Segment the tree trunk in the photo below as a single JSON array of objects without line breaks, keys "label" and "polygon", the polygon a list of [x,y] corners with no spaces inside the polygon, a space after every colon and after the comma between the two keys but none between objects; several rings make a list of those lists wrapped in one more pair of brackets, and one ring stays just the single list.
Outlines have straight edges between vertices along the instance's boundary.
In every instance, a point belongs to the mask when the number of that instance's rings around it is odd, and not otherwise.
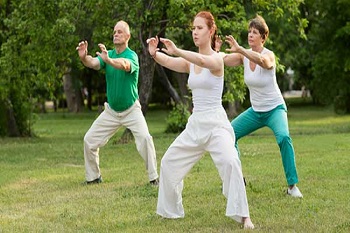
[{"label": "tree trunk", "polygon": [[113,144],[126,144],[130,142],[134,139],[133,135],[130,129],[126,128],[123,133],[121,137],[113,142]]},{"label": "tree trunk", "polygon": [[237,116],[239,111],[238,110],[240,106],[240,102],[238,101],[228,102],[227,114],[230,120],[231,120],[235,117]]},{"label": "tree trunk", "polygon": [[153,60],[149,54],[146,46],[142,51],[139,56],[140,62],[140,66],[139,87],[139,95],[140,103],[142,107],[142,111],[145,116],[147,114],[146,113],[148,109],[148,104],[151,97],[152,89],[153,78],[155,66],[155,64]]},{"label": "tree trunk", "polygon": [[7,135],[11,137],[19,137],[20,135],[20,134],[15,117],[11,102],[12,101],[8,100],[8,104],[5,104],[7,119]]},{"label": "tree trunk", "polygon": [[192,106],[191,95],[188,88],[187,84],[188,80],[188,74],[186,73],[180,73],[174,72],[174,75],[177,81],[179,87],[180,93],[181,99],[182,97],[182,102],[186,105],[188,105],[192,110],[191,104]]},{"label": "tree trunk", "polygon": [[82,108],[82,95],[79,87],[78,89],[77,86],[78,85],[74,85],[74,81],[75,81],[71,74],[71,69],[68,69],[66,73],[63,76],[63,85],[64,91],[66,98],[68,110],[70,112],[80,112]]},{"label": "tree trunk", "polygon": [[178,104],[182,102],[182,101],[181,97],[179,95],[176,90],[172,85],[169,80],[168,76],[165,71],[163,67],[161,65],[157,64],[156,65],[156,70],[160,79],[161,84],[163,85],[170,95],[171,97],[177,105]]},{"label": "tree trunk", "polygon": [[84,72],[84,76],[86,77],[84,77],[86,80],[86,85],[88,86],[84,87],[87,89],[87,93],[85,93],[85,97],[87,101],[87,108],[90,110],[92,110],[92,93],[93,95],[92,90],[92,73],[90,72]]}]

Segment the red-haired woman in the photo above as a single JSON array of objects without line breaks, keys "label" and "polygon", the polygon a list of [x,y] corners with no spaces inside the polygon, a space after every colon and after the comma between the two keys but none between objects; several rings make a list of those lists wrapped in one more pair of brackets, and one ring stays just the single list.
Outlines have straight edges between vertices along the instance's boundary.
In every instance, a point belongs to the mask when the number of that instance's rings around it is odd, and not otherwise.
[{"label": "red-haired woman", "polygon": [[[175,44],[169,39],[153,37],[147,40],[150,54],[157,63],[174,71],[184,73],[189,73],[188,85],[192,91],[193,111],[183,132],[172,143],[161,160],[157,214],[167,218],[184,218],[184,211],[182,201],[183,179],[190,170],[202,157],[205,152],[209,152],[217,168],[223,184],[223,193],[227,199],[226,215],[243,224],[245,228],[253,230],[254,226],[250,219],[247,197],[239,158],[235,146],[235,136],[222,104],[222,97],[224,78],[224,65],[222,57],[214,51],[211,45],[215,39],[216,27],[213,15],[209,12],[203,11],[197,14],[193,20],[192,33],[193,41],[198,48],[198,52],[193,52],[177,48]],[[157,48],[159,41],[165,46],[162,54]]]}]

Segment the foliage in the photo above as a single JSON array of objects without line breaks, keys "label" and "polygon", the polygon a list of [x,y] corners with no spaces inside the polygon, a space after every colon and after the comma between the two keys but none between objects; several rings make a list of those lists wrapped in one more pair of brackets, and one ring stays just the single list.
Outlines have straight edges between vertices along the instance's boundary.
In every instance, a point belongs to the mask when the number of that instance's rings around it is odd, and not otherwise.
[{"label": "foliage", "polygon": [[[277,71],[282,77],[285,72],[285,67],[290,65],[288,61],[292,55],[285,54],[286,48],[290,46],[291,41],[296,42],[300,37],[305,38],[304,29],[306,25],[304,19],[300,17],[299,5],[303,2],[302,0],[294,1],[265,1],[261,0],[249,1],[233,1],[221,0],[214,3],[208,0],[188,1],[174,0],[170,2],[171,7],[168,12],[168,17],[173,19],[169,24],[167,30],[167,34],[179,47],[191,50],[196,50],[192,41],[191,35],[189,28],[195,14],[201,10],[207,10],[211,11],[215,18],[218,29],[217,34],[225,36],[230,34],[237,38],[238,43],[248,48],[247,37],[247,30],[248,20],[254,17],[256,13],[262,14],[266,18],[269,25],[275,23],[271,28],[271,38],[267,44],[273,46],[274,51],[276,47],[277,66]],[[246,94],[246,89],[243,80],[243,73],[241,68],[236,69],[225,67],[225,92],[222,100],[231,102],[236,100],[242,102]],[[294,31],[293,36],[290,40],[273,35],[283,35],[287,31]],[[222,48],[222,52],[228,47],[225,43]],[[287,26],[281,30],[281,24]],[[278,41],[275,46],[274,41]]]},{"label": "foliage", "polygon": [[[174,40],[179,47],[195,51],[189,27],[194,16],[199,10],[210,10],[214,15],[218,28],[218,34],[223,35],[233,34],[240,44],[247,48],[247,22],[257,13],[261,14],[266,20],[270,28],[270,38],[265,45],[274,51],[279,61],[280,67],[293,68],[298,79],[298,86],[305,85],[312,93],[316,101],[323,103],[331,103],[340,95],[348,109],[349,84],[348,78],[350,67],[349,56],[346,51],[349,46],[349,2],[344,0],[332,0],[325,3],[320,0],[295,1],[269,0],[259,0],[239,1],[219,0],[214,2],[209,0],[173,0],[147,1],[133,0],[128,2],[117,0],[110,1],[106,0],[63,0],[50,2],[30,0],[9,0],[0,2],[0,40],[1,44],[0,57],[0,101],[7,102],[9,101],[20,109],[18,113],[24,115],[17,119],[18,124],[31,126],[20,121],[28,122],[31,114],[29,106],[32,99],[56,99],[62,88],[62,74],[71,69],[77,84],[92,87],[92,95],[104,91],[105,82],[101,74],[86,71],[78,60],[75,48],[79,40],[89,41],[89,53],[94,54],[98,49],[97,44],[103,42],[110,48],[112,44],[111,34],[113,26],[117,20],[123,19],[130,23],[133,38],[129,45],[139,53],[141,63],[148,62],[146,39],[151,36],[162,34]],[[240,70],[226,69],[224,101],[243,100],[247,94],[242,80],[242,74]],[[152,86],[152,74],[153,66],[148,63],[139,79],[146,83],[146,88],[142,89],[141,96],[148,95]],[[278,74],[278,79],[283,79],[285,73],[283,69]],[[31,129],[25,129],[28,133]]]},{"label": "foliage", "polygon": [[[350,72],[350,56],[348,52],[350,45],[350,28],[349,24],[350,10],[350,2],[342,0],[332,0],[328,1],[316,0],[309,0],[302,6],[302,10],[309,22],[308,26],[306,29],[308,40],[299,46],[300,50],[295,52],[299,59],[296,68],[296,73],[303,82],[307,84],[310,89],[315,102],[323,104],[335,104],[335,112],[350,112],[350,82],[349,78]],[[340,99],[342,104],[339,103]]]},{"label": "foliage", "polygon": [[168,133],[177,133],[182,131],[185,129],[187,122],[188,119],[191,113],[190,112],[185,104],[174,104],[172,109],[166,119],[167,126],[165,132]]},{"label": "foliage", "polygon": [[9,103],[8,107],[13,109],[16,123],[20,135],[24,136],[30,134],[31,130],[32,97],[50,99],[57,88],[61,87],[60,78],[67,68],[69,55],[65,43],[69,42],[69,36],[75,28],[63,19],[58,19],[59,5],[55,2],[21,1],[14,2],[9,0],[7,4],[12,5],[12,10],[7,17],[3,21],[5,27],[6,39],[1,46],[1,50],[0,65],[2,72],[0,77],[3,87],[0,91],[1,100]]},{"label": "foliage", "polygon": [[8,130],[6,126],[7,126],[8,122],[7,113],[7,109],[4,102],[0,102],[0,135],[1,137],[4,136],[8,135]]},{"label": "foliage", "polygon": [[236,100],[243,102],[245,98],[246,90],[246,88],[244,84],[243,71],[243,67],[225,67],[225,85],[223,97],[223,102],[232,102]]},{"label": "foliage", "polygon": [[[330,103],[335,97],[339,95],[347,97],[346,104],[348,107],[343,110],[350,111],[350,100],[348,96],[350,96],[350,56],[348,52],[350,45],[350,27],[349,23],[350,11],[350,1],[334,1],[329,1],[325,4],[317,0],[315,5],[320,7],[314,9],[319,11],[317,15],[319,18],[318,24],[311,28],[310,36],[318,45],[313,44],[311,48],[314,53],[314,58],[312,62],[312,71],[314,78],[311,83],[314,91],[313,95],[324,103]],[[321,39],[322,38],[327,38],[327,40]],[[335,79],[333,76],[337,74]]]}]

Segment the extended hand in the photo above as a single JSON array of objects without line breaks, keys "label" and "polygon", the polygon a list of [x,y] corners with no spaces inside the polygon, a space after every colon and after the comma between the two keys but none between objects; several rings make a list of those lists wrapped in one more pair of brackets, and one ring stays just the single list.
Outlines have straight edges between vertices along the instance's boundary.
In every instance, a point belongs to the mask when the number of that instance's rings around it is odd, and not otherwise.
[{"label": "extended hand", "polygon": [[87,50],[88,46],[88,42],[86,41],[81,41],[76,48],[76,49],[78,52],[79,57],[82,59],[84,59],[86,56],[88,52]]},{"label": "extended hand", "polygon": [[107,62],[108,58],[109,60],[108,52],[105,46],[105,45],[100,43],[99,45],[98,43],[99,49],[100,47],[101,52],[97,52],[95,53],[103,59],[103,61]]},{"label": "extended hand", "polygon": [[219,52],[223,43],[223,42],[220,36],[218,35],[216,35],[215,38],[215,51]]},{"label": "extended hand", "polygon": [[237,42],[232,35],[227,36],[225,38],[225,42],[229,44],[230,46],[230,48],[228,49],[226,49],[226,51],[233,52],[237,52],[239,50],[240,46]]},{"label": "extended hand", "polygon": [[154,57],[156,52],[159,50],[158,46],[159,40],[157,36],[155,37],[153,37],[146,40],[146,42],[148,45],[148,50],[151,56]]},{"label": "extended hand", "polygon": [[161,50],[165,52],[169,55],[176,55],[177,51],[177,47],[176,46],[171,40],[163,38],[160,38],[160,40],[165,46],[166,47]]}]

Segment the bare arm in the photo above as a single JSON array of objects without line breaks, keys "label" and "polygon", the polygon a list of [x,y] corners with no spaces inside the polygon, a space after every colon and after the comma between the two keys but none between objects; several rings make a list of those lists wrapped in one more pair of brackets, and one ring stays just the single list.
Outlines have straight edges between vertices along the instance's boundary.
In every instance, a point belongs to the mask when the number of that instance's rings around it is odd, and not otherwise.
[{"label": "bare arm", "polygon": [[[201,54],[177,48],[175,44],[171,40],[163,38],[154,37],[147,40],[149,52],[156,62],[163,66],[175,71],[180,72],[189,73],[189,64],[192,63],[197,65],[201,67],[209,69],[212,73],[218,75],[222,75],[223,71],[223,60],[219,54],[215,53],[208,55]],[[158,53],[159,49],[157,47],[160,40],[164,44],[166,48],[162,49],[166,54],[162,53]],[[178,57],[168,56],[170,55],[174,55]]]},{"label": "bare arm", "polygon": [[195,64],[201,67],[206,68],[215,73],[221,70],[222,70],[223,62],[219,54],[215,53],[206,55],[195,52],[185,50],[177,48],[176,46],[171,40],[163,38],[160,38],[160,40],[166,47],[164,50],[167,54],[181,57],[187,61],[191,63]]},{"label": "bare arm", "polygon": [[88,52],[87,50],[88,46],[88,42],[86,41],[81,41],[76,48],[77,51],[80,58],[80,59],[84,65],[85,66],[89,68],[91,68],[95,70],[99,70],[100,68],[100,63],[97,57],[92,57],[92,56],[87,54]]},{"label": "bare arm", "polygon": [[217,35],[215,38],[215,51],[217,51],[222,57],[226,66],[238,66],[242,64],[243,64],[243,57],[241,54],[235,53],[228,53],[220,52],[221,47],[223,43],[220,36]]},{"label": "bare arm", "polygon": [[237,51],[241,54],[246,57],[251,61],[257,64],[263,68],[266,69],[272,69],[275,63],[275,58],[273,53],[271,52],[263,54],[261,54],[257,52],[240,47],[241,48]]},{"label": "bare arm", "polygon": [[243,64],[243,56],[240,54],[233,53],[229,54],[224,53],[220,53],[223,57],[224,63],[226,66],[230,66],[233,67],[238,66]]},{"label": "bare arm", "polygon": [[117,69],[123,70],[127,72],[129,72],[131,68],[131,65],[129,60],[124,58],[117,58],[113,59],[108,56],[108,52],[104,44],[98,44],[99,48],[100,48],[101,52],[97,52],[96,54],[102,58],[102,59],[105,63],[110,65]]},{"label": "bare arm", "polygon": [[220,54],[216,53],[208,55],[201,54],[196,52],[189,51],[177,48],[175,53],[173,54],[175,55],[183,58],[191,63],[192,63],[198,66],[209,69],[213,72],[217,71],[221,69],[223,64],[223,61]]},{"label": "bare arm", "polygon": [[247,49],[244,48],[238,44],[234,38],[230,35],[231,36],[226,36],[226,42],[230,44],[231,48],[225,50],[231,52],[240,54],[246,57],[251,61],[257,64],[263,68],[266,69],[272,69],[275,63],[275,57],[273,53],[271,52],[263,54]]},{"label": "bare arm", "polygon": [[182,58],[176,57],[172,57],[166,54],[158,52],[160,48],[157,48],[159,41],[158,37],[154,37],[147,39],[149,53],[158,64],[165,67],[177,72],[184,73],[189,73],[189,62]]}]

